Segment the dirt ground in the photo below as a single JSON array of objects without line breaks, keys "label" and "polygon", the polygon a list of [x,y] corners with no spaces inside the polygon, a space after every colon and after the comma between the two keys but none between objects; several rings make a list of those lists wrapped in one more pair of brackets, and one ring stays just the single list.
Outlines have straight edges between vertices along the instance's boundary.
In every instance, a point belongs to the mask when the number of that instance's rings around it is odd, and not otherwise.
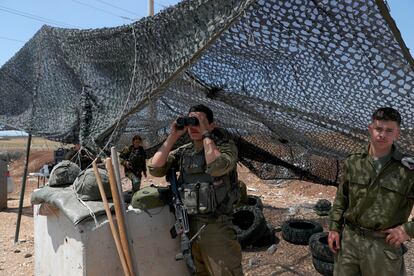
[{"label": "dirt ground", "polygon": [[[282,222],[289,218],[304,218],[318,220],[327,230],[327,218],[317,216],[313,210],[313,206],[318,200],[323,198],[332,201],[337,188],[300,181],[263,181],[251,173],[244,166],[238,166],[239,176],[247,185],[248,193],[260,196],[264,204],[263,212],[267,221],[271,223],[276,229],[280,229]],[[19,242],[14,245],[20,190],[24,164],[24,158],[22,157],[11,165],[11,172],[15,186],[15,191],[8,196],[8,209],[0,211],[0,275],[34,275],[34,250],[33,227],[33,211],[30,202],[30,195],[37,186],[37,178],[29,178],[26,187],[23,212],[20,229]],[[294,245],[284,241],[280,231],[276,233],[277,239],[277,250],[272,253],[267,252],[268,247],[258,248],[248,248],[243,251],[243,268],[246,276],[271,275],[320,275],[313,267],[310,253],[308,246]],[[54,151],[40,149],[31,153],[29,165],[29,172],[37,172],[42,165],[52,160]],[[414,247],[411,242],[407,242],[407,246],[412,249],[406,254],[406,263],[408,275],[414,275]],[[149,177],[143,180],[143,187],[152,183],[158,184],[164,180]]]}]

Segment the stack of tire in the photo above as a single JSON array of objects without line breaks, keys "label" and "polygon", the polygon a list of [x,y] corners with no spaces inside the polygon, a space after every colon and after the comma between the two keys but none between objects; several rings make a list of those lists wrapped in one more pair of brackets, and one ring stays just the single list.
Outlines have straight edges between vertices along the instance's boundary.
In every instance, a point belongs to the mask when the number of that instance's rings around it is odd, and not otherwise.
[{"label": "stack of tire", "polygon": [[267,223],[262,212],[263,208],[263,204],[259,196],[247,195],[247,199],[245,203],[235,208],[232,214],[234,227],[237,233],[237,238],[242,247],[242,248],[251,247],[261,247],[271,245],[276,243],[275,230],[271,224]]},{"label": "stack of tire", "polygon": [[328,236],[328,232],[320,232],[311,236],[309,243],[309,247],[312,254],[312,261],[315,269],[320,273],[326,276],[330,276],[333,275],[334,265],[334,254],[330,251],[327,240]]},{"label": "stack of tire", "polygon": [[283,223],[282,228],[282,236],[284,240],[293,244],[302,245],[308,245],[310,240],[311,236],[315,234],[323,231],[321,224],[315,221],[304,219],[289,219]]},{"label": "stack of tire", "polygon": [[334,261],[334,257],[328,246],[327,237],[328,233],[323,231],[322,225],[315,221],[304,219],[291,219],[284,222],[282,226],[282,237],[287,241],[294,244],[303,245],[309,245],[312,256],[312,262],[316,270],[320,273],[326,276],[330,276],[333,275]]}]

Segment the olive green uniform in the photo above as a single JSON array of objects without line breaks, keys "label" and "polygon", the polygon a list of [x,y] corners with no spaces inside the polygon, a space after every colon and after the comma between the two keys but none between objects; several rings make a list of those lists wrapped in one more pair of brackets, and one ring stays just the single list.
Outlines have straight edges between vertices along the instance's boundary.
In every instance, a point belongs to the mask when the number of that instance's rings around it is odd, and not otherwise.
[{"label": "olive green uniform", "polygon": [[[146,164],[146,160],[147,156],[144,148],[140,145],[137,149],[132,145],[124,148],[120,154],[120,159],[121,157],[120,163],[124,166],[125,170],[125,175],[131,180],[132,184],[132,190],[135,192],[140,189],[142,174],[147,171]],[[132,168],[127,168],[125,165],[126,162],[129,162]]]},{"label": "olive green uniform", "polygon": [[[241,261],[241,247],[237,240],[231,217],[233,203],[239,198],[240,192],[238,187],[236,166],[237,162],[237,148],[232,140],[214,140],[221,153],[219,157],[207,166],[205,162],[204,149],[196,150],[192,144],[186,145],[170,153],[166,163],[163,167],[156,168],[149,165],[149,170],[152,175],[159,177],[164,176],[171,166],[179,168],[180,172],[179,184],[184,191],[182,195],[183,201],[189,213],[190,237],[194,236],[202,226],[207,225],[192,242],[192,253],[196,269],[196,275],[224,276],[229,275],[243,275]],[[188,198],[193,191],[189,187],[189,182],[193,182],[198,184],[199,194],[196,208]],[[215,210],[210,210],[208,204],[201,203],[208,197],[214,197],[217,202]],[[207,196],[204,181],[210,182],[208,187],[213,187],[214,193]],[[203,164],[202,171],[197,164]],[[229,178],[232,183],[229,185]]]},{"label": "olive green uniform", "polygon": [[330,230],[341,233],[341,247],[335,258],[335,268],[334,275],[405,275],[404,262],[403,258],[404,250],[403,246],[397,248],[385,243],[386,234],[380,231],[402,225],[409,237],[414,237],[414,221],[408,221],[414,202],[414,171],[402,163],[403,156],[393,145],[392,152],[381,160],[373,160],[367,149],[362,150],[351,155],[345,160],[343,174],[330,215]]},{"label": "olive green uniform", "polygon": [[72,162],[77,164],[80,168],[82,170],[84,170],[88,168],[91,164],[93,160],[93,158],[88,156],[88,153],[83,149],[82,149],[79,151],[72,147],[65,155],[64,160],[68,160]]}]

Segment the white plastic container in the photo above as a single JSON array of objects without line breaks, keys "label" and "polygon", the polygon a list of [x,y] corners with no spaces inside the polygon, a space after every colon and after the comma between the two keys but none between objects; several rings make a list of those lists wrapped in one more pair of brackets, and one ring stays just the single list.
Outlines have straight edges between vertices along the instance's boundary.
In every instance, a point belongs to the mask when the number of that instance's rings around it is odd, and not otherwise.
[{"label": "white plastic container", "polygon": [[12,193],[14,190],[14,183],[12,177],[10,176],[9,165],[7,165],[7,170],[6,174],[7,178],[7,193]]}]

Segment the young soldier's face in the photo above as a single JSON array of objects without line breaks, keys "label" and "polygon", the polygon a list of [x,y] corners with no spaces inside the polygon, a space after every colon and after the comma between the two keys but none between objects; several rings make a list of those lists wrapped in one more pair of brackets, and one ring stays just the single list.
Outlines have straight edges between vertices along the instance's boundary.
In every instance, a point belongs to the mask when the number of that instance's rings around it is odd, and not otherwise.
[{"label": "young soldier's face", "polygon": [[210,131],[212,127],[212,124],[209,124],[206,114],[202,112],[190,112],[188,116],[191,117],[196,117],[199,121],[199,125],[195,126],[191,125],[188,126],[188,133],[191,139],[194,140],[202,140],[202,134],[204,130]]},{"label": "young soldier's face", "polygon": [[393,121],[374,120],[369,126],[368,128],[371,138],[371,144],[379,150],[386,150],[390,149],[394,141],[398,140],[400,136],[400,128],[397,122]]},{"label": "young soldier's face", "polygon": [[142,141],[139,139],[135,139],[133,142],[133,146],[136,148],[138,148],[141,144]]}]

